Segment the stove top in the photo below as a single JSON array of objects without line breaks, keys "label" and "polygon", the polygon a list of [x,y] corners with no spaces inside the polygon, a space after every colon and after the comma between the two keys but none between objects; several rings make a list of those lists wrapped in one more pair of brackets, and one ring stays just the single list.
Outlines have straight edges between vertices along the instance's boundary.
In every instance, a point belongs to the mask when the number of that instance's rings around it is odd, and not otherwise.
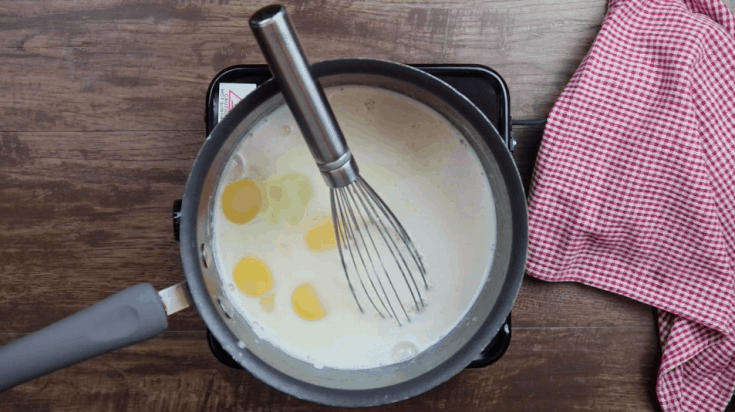
[{"label": "stove top", "polygon": [[[479,65],[428,65],[413,65],[435,76],[449,84],[475,104],[495,126],[509,151],[514,151],[516,143],[511,134],[510,106],[508,89],[503,79],[493,70]],[[212,131],[220,119],[242,98],[257,86],[268,80],[271,76],[266,65],[242,65],[228,68],[219,73],[210,84],[207,94],[207,106],[205,118],[207,136]],[[509,346],[511,337],[511,321],[510,314],[494,339],[473,361],[467,368],[476,368],[488,366],[500,359]],[[222,347],[208,330],[208,343],[215,357],[224,364],[237,369],[243,369]],[[180,210],[180,203],[174,202],[174,217]],[[174,234],[178,241],[177,225],[174,221]],[[491,135],[484,138],[496,138]]]}]

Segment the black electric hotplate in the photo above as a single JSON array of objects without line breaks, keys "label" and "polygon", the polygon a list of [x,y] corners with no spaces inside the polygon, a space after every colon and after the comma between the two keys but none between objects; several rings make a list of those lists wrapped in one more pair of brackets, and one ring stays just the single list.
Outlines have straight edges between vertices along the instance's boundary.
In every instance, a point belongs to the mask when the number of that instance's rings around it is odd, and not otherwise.
[{"label": "black electric hotplate", "polygon": [[[495,126],[504,142],[510,151],[514,151],[516,143],[511,134],[510,106],[508,89],[502,78],[494,71],[486,67],[477,65],[413,65],[443,80],[464,95],[478,107]],[[242,65],[228,68],[219,73],[210,84],[207,95],[207,105],[205,119],[207,136],[218,123],[220,105],[220,83],[231,83],[259,85],[272,77],[266,65]],[[473,368],[485,367],[500,359],[509,346],[511,338],[511,319],[509,315],[495,338],[475,359],[468,367]],[[208,342],[214,356],[221,362],[231,367],[241,369],[240,365],[221,347],[212,334],[208,332]],[[174,220],[177,219],[180,203],[174,202]],[[177,225],[175,221],[175,237],[178,237]],[[491,135],[485,138],[496,138]]]}]

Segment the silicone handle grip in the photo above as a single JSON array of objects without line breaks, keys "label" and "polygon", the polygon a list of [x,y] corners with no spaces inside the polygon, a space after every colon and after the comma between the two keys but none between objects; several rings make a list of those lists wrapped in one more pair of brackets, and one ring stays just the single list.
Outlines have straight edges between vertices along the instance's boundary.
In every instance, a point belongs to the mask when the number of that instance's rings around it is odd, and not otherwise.
[{"label": "silicone handle grip", "polygon": [[136,343],[150,339],[166,329],[167,325],[166,315],[161,299],[155,289],[150,284],[140,284],[124,290],[86,309],[41,330],[31,334],[0,348],[0,392],[41,376],[90,358]]}]

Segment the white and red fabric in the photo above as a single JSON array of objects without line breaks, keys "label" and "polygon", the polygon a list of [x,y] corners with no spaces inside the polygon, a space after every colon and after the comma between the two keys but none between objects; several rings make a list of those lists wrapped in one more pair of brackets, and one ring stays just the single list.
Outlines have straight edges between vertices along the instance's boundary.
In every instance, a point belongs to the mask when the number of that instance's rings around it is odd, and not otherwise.
[{"label": "white and red fabric", "polygon": [[663,411],[722,411],[726,406],[735,386],[735,17],[721,0],[612,0],[596,40],[549,115],[534,173],[530,196],[528,274],[544,280],[579,282],[635,299],[658,309],[662,357],[655,389]]}]

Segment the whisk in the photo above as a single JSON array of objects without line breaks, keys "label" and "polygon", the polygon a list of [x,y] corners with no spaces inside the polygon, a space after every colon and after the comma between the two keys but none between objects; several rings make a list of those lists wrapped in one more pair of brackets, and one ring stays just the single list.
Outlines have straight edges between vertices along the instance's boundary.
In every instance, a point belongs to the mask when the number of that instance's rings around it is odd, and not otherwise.
[{"label": "whisk", "polygon": [[250,19],[250,25],[274,77],[278,82],[285,99],[330,190],[331,210],[338,250],[349,288],[360,311],[364,312],[362,300],[366,300],[382,318],[393,318],[402,326],[401,318],[410,323],[412,311],[421,311],[426,305],[419,283],[423,283],[423,290],[428,289],[425,266],[411,238],[388,206],[362,177],[321,87],[312,76],[310,68],[284,7],[275,4],[258,10]]}]

